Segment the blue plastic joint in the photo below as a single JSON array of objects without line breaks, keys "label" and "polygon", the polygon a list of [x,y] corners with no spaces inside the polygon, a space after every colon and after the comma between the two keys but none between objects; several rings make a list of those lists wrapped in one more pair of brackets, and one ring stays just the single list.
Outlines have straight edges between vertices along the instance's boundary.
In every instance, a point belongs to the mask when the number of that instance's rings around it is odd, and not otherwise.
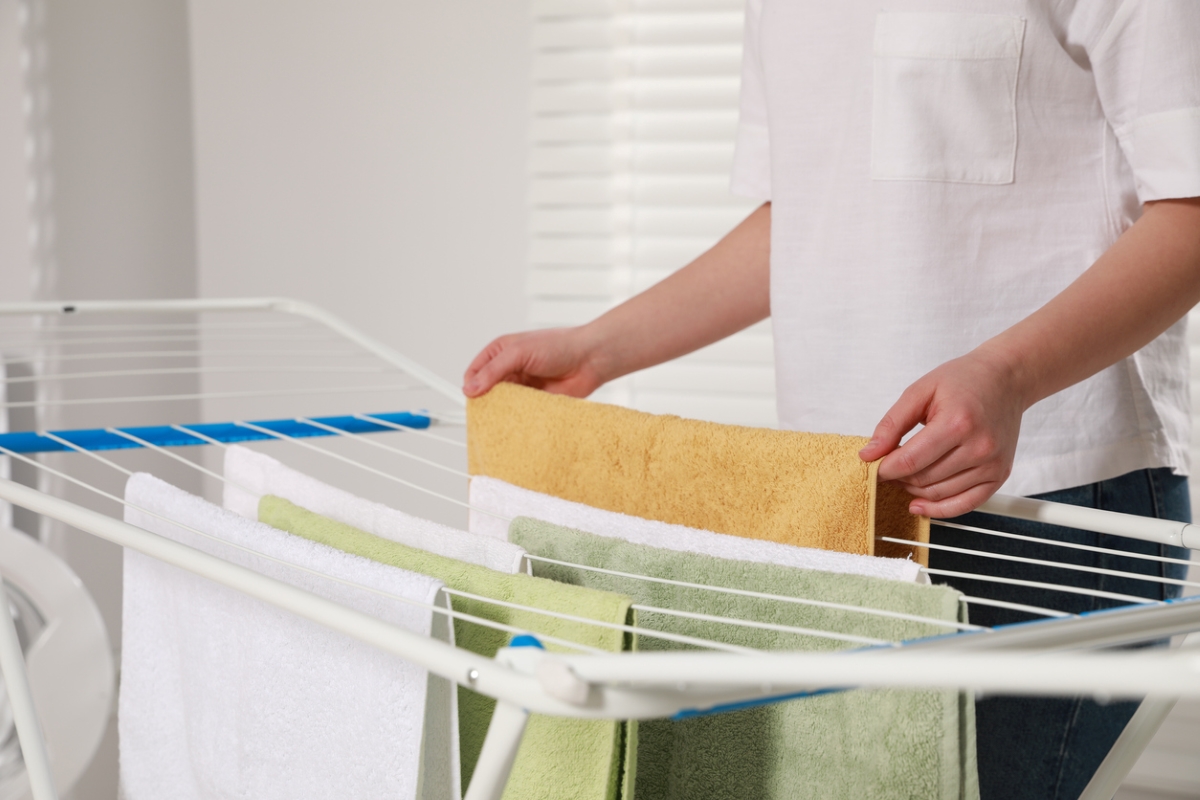
[{"label": "blue plastic joint", "polygon": [[542,650],[546,649],[539,640],[534,636],[530,634],[520,634],[513,637],[512,641],[510,642],[509,647],[533,647]]}]

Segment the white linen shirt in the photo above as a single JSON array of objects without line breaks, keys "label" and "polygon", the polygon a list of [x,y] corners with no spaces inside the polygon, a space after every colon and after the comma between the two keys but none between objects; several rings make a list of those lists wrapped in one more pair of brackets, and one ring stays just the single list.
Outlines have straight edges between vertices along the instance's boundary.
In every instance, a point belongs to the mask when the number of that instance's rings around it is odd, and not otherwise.
[{"label": "white linen shirt", "polygon": [[[888,0],[749,0],[733,190],[739,195],[772,201],[771,305],[776,344],[778,407],[783,427],[867,436],[908,385],[938,365],[967,352],[1041,307],[1089,267],[1140,215],[1142,202],[1200,195],[1200,0]],[[1151,466],[1187,473],[1190,416],[1184,320],[1134,355],[1037,404],[1024,415],[1013,474],[1001,491],[1028,495],[1085,484]]]}]

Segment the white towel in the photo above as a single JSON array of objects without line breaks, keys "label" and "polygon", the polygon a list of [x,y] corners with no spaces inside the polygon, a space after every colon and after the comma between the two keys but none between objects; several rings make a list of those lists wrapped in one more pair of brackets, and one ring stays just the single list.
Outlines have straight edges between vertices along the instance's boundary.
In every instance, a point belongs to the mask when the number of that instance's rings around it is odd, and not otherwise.
[{"label": "white towel", "polygon": [[859,555],[790,545],[711,532],[608,511],[521,488],[500,480],[483,476],[472,476],[471,481],[469,527],[472,532],[507,540],[508,522],[475,509],[509,519],[525,516],[598,535],[638,544],[684,552],[698,553],[722,558],[914,582],[928,582],[917,563],[906,560]]},{"label": "white towel", "polygon": [[261,453],[239,446],[231,446],[225,451],[224,472],[224,507],[249,519],[257,519],[259,499],[264,495],[275,495],[315,513],[389,540],[436,554],[510,574],[527,571],[524,549],[504,540],[480,536],[412,516],[384,505],[366,500],[317,480]]},{"label": "white towel", "polygon": [[[333,797],[456,800],[460,797],[456,692],[450,683],[391,654],[243,594],[128,549],[124,564],[123,638],[119,730],[122,796],[130,800],[227,800],[325,800]],[[448,608],[441,581],[351,555],[238,516],[141,472],[128,479],[125,521],[412,631],[454,643],[446,616],[378,592]],[[237,545],[319,572],[315,574],[237,549]],[[217,538],[217,542],[181,525]]]}]

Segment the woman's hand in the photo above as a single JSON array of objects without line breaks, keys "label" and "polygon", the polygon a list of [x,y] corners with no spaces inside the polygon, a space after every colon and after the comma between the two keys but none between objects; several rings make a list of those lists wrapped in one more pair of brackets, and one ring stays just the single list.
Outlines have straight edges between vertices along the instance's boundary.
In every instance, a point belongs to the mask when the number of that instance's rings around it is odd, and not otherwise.
[{"label": "woman's hand", "polygon": [[499,382],[507,381],[576,397],[587,397],[605,381],[585,340],[585,335],[582,328],[560,328],[505,335],[494,340],[472,361],[464,375],[463,393],[470,398],[484,394]]},{"label": "woman's hand", "polygon": [[[1147,202],[1140,219],[1080,277],[1037,311],[969,353],[937,368],[908,388],[876,428],[872,442],[859,454],[866,461],[882,458],[879,479],[897,481],[916,497],[909,508],[915,513],[938,517],[956,516],[978,507],[1000,487],[1011,471],[1022,413],[1034,403],[1085,379],[1145,346],[1200,302],[1200,198]],[[920,422],[926,426],[901,447],[900,439]]]},{"label": "woman's hand", "polygon": [[707,252],[654,286],[622,303],[586,325],[505,335],[493,341],[472,362],[465,373],[463,391],[469,398],[479,396],[503,380],[562,394],[584,398],[605,382],[695,351],[770,316],[769,287],[770,203],[759,207]]},{"label": "woman's hand", "polygon": [[[897,482],[916,498],[910,505],[911,513],[934,517],[953,517],[975,509],[997,491],[1011,472],[1023,412],[1029,407],[1013,371],[1003,360],[981,349],[941,365],[909,387],[876,427],[870,444],[859,453],[865,462],[883,458],[879,468],[879,479]],[[925,426],[901,447],[901,438],[920,423]]]}]

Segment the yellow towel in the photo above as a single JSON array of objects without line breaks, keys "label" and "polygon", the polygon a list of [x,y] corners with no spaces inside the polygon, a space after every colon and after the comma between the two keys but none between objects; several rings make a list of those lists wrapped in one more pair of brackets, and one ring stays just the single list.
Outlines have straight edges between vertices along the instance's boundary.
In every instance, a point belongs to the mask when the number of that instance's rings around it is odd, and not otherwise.
[{"label": "yellow towel", "polygon": [[852,553],[916,559],[926,565],[927,549],[875,541],[878,535],[928,543],[930,520],[907,513],[908,495],[899,487],[877,483],[878,462],[866,464],[857,456],[866,438],[733,426],[644,413],[504,383],[468,403],[469,472],[500,479],[521,487],[611,511],[723,533]]}]

